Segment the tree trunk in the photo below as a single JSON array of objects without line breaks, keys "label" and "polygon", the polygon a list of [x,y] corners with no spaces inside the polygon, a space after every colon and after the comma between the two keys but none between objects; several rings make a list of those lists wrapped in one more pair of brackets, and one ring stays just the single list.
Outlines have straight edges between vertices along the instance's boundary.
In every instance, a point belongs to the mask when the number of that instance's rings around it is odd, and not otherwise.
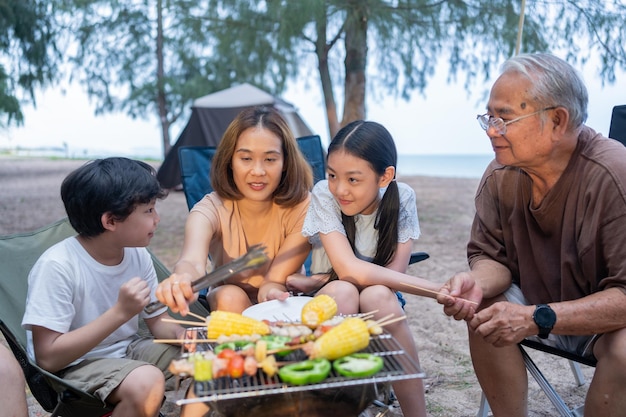
[{"label": "tree trunk", "polygon": [[163,29],[162,0],[157,0],[157,23],[156,46],[156,51],[157,71],[156,75],[157,95],[157,103],[160,123],[162,132],[163,148],[163,157],[167,155],[171,148],[169,132],[170,123],[167,116],[168,114],[166,94],[164,87],[165,77],[164,73],[163,34]]},{"label": "tree trunk", "polygon": [[354,1],[352,10],[347,16],[345,28],[345,41],[346,57],[344,62],[345,70],[345,100],[343,116],[341,127],[355,120],[365,119],[366,115],[365,106],[366,79],[365,73],[367,58],[367,37],[368,19],[366,10],[360,7],[359,1]]},{"label": "tree trunk", "polygon": [[328,53],[330,48],[327,44],[326,31],[326,18],[325,14],[317,19],[317,39],[315,49],[318,61],[318,68],[327,117],[328,129],[329,137],[332,139],[339,129],[339,124],[337,114],[337,108],[334,96],[331,76],[328,64]]}]

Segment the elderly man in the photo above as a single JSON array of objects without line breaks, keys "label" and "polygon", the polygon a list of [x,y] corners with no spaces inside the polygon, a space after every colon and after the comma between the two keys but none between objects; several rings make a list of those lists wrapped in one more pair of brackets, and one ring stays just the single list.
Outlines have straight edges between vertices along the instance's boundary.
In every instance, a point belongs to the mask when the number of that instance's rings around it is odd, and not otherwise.
[{"label": "elderly man", "polygon": [[[598,362],[585,404],[585,416],[624,416],[626,406],[626,148],[618,142],[604,137],[585,125],[588,96],[584,82],[569,64],[549,54],[529,54],[508,59],[491,90],[486,114],[477,117],[489,137],[496,157],[484,174],[475,197],[476,213],[468,246],[469,272],[458,273],[445,284],[442,291],[460,297],[454,302],[439,296],[446,314],[468,322],[469,342],[475,371],[495,416],[511,417],[527,415],[527,375],[517,343],[529,337],[584,356],[593,354]],[[478,310],[461,298],[479,302]]]}]

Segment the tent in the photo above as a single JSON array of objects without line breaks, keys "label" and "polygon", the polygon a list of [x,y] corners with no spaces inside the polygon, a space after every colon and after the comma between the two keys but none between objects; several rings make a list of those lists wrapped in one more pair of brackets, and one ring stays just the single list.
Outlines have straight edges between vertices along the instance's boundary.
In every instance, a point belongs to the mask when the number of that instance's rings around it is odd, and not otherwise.
[{"label": "tent", "polygon": [[258,105],[269,105],[275,107],[287,121],[296,138],[313,134],[310,129],[299,115],[295,107],[291,104],[260,89],[249,84],[242,84],[207,95],[194,100],[190,119],[177,140],[166,156],[157,173],[157,177],[163,188],[175,188],[181,184],[180,167],[178,152],[179,148],[185,146],[216,146],[230,123],[241,110]]}]

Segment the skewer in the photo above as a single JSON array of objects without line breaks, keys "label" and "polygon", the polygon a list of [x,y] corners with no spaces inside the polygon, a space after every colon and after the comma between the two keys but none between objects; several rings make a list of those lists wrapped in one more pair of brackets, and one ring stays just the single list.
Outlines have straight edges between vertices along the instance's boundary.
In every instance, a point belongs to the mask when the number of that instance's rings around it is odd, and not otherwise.
[{"label": "skewer", "polygon": [[379,320],[378,325],[382,327],[399,321],[405,320],[407,317],[404,315],[388,320],[389,321],[380,322]]},{"label": "skewer", "polygon": [[364,320],[368,320],[366,319],[371,318],[375,315],[374,314],[378,312],[380,310],[377,310],[379,309],[368,312],[359,314],[359,317],[363,319]]},{"label": "skewer", "polygon": [[380,323],[384,322],[384,321],[389,319],[393,317],[395,315],[392,313],[375,321],[372,325],[380,325]]},{"label": "skewer", "polygon": [[192,343],[216,343],[216,340],[212,339],[153,339],[154,344],[155,343],[161,343],[170,344],[179,343],[183,344]]},{"label": "skewer", "polygon": [[431,290],[421,287],[406,283],[402,283],[400,284],[405,285],[421,291],[435,295],[441,295],[453,298],[457,298],[472,304],[477,305],[478,305],[478,303],[470,300],[464,299],[460,297],[455,297],[448,294],[443,293]]},{"label": "skewer", "polygon": [[198,314],[194,313],[190,311],[189,310],[188,315],[189,315],[193,317],[197,318],[203,322],[199,324],[203,324],[206,323],[207,319],[207,317],[204,317]]},{"label": "skewer", "polygon": [[184,325],[191,325],[196,327],[199,325],[206,325],[206,322],[189,321],[169,318],[163,318],[162,320],[163,322],[174,323]]},{"label": "skewer", "polygon": [[283,347],[275,349],[269,350],[265,353],[268,355],[274,354],[280,352],[296,350],[301,349],[307,343],[300,343],[302,344],[292,345],[286,345]]}]

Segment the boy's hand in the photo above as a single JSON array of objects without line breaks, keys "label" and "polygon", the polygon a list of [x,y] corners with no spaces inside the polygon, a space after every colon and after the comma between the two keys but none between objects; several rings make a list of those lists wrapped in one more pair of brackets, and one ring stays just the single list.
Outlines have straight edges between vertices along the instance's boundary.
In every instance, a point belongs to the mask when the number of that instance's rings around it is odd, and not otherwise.
[{"label": "boy's hand", "polygon": [[135,277],[130,280],[121,286],[118,297],[118,304],[124,313],[131,317],[140,313],[150,300],[150,289],[146,281],[138,277]]}]

